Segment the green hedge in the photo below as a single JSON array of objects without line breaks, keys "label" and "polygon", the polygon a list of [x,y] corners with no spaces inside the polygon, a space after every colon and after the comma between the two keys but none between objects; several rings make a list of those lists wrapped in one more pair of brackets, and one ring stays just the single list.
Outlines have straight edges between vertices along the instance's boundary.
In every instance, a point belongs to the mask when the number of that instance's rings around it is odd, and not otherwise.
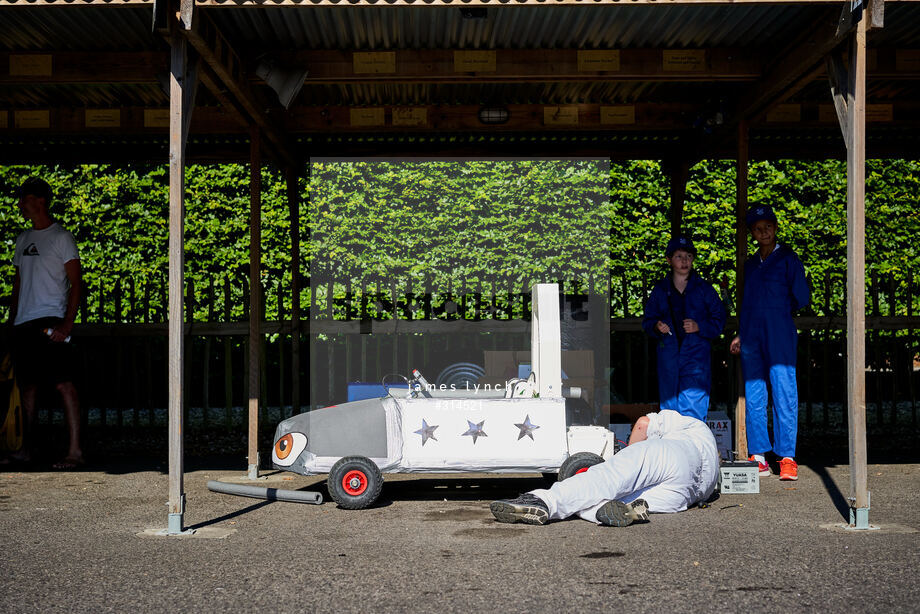
[{"label": "green hedge", "polygon": [[[435,285],[501,277],[550,278],[569,267],[585,272],[610,268],[614,277],[627,279],[631,312],[640,308],[646,289],[665,271],[663,248],[669,237],[667,178],[657,161],[612,162],[609,171],[594,161],[475,162],[461,163],[437,162],[317,163],[301,185],[303,273],[311,269],[358,280],[434,277]],[[0,190],[8,196],[0,214],[5,231],[0,244],[0,296],[9,301],[13,239],[25,226],[12,196],[25,176],[42,175],[56,192],[55,214],[76,235],[90,292],[102,285],[109,297],[117,280],[134,280],[137,290],[150,283],[152,308],[161,308],[167,266],[168,182],[165,166],[129,167],[85,165],[73,167],[0,167]],[[781,240],[798,250],[818,292],[816,312],[823,313],[825,275],[830,275],[831,311],[842,311],[845,266],[845,164],[839,161],[805,161],[752,162],[749,179],[751,204],[771,204],[779,211]],[[194,283],[199,304],[195,318],[207,318],[207,285],[214,282],[219,296],[226,279],[233,283],[232,318],[244,317],[243,283],[248,275],[248,167],[241,165],[200,165],[187,168],[186,274]],[[874,160],[867,163],[867,278],[880,277],[886,291],[893,286],[898,297],[895,312],[905,314],[908,271],[920,278],[920,206],[920,161]],[[731,297],[734,266],[734,164],[723,161],[703,161],[691,169],[683,224],[699,246],[698,267]],[[263,275],[268,315],[276,314],[278,289],[290,288],[289,218],[282,175],[274,169],[264,169],[262,205]],[[609,263],[601,251],[605,238],[610,244]],[[881,294],[882,313],[889,313],[887,294]],[[609,237],[599,232],[609,224]]]}]

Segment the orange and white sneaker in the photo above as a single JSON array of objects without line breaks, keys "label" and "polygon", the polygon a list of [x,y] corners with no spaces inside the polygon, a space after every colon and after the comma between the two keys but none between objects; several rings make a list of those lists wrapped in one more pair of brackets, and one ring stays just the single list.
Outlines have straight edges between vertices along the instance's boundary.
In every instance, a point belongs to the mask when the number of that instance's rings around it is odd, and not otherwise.
[{"label": "orange and white sneaker", "polygon": [[763,477],[766,476],[770,476],[772,473],[770,468],[768,464],[764,462],[759,462],[752,454],[748,459],[749,461],[753,461],[758,463],[759,476]]},{"label": "orange and white sneaker", "polygon": [[794,481],[798,479],[797,470],[797,463],[792,457],[784,457],[780,462],[780,480],[790,481]]}]

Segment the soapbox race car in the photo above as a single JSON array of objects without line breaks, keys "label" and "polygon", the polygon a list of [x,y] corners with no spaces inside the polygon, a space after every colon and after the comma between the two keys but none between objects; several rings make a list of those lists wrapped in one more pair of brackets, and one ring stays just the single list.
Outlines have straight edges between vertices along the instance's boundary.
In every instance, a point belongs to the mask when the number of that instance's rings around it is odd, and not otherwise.
[{"label": "soapbox race car", "polygon": [[566,420],[566,400],[582,397],[580,389],[562,387],[559,301],[557,284],[537,284],[533,289],[533,314],[531,336],[531,375],[525,379],[512,378],[502,386],[474,386],[458,389],[431,386],[417,370],[404,379],[409,389],[389,389],[387,396],[350,402],[305,412],[282,421],[276,429],[271,456],[273,467],[305,475],[328,473],[327,486],[330,497],[345,509],[362,509],[374,503],[382,490],[384,473],[448,473],[471,472],[508,473],[557,473],[560,480],[614,455],[616,439],[605,426],[570,426]]}]

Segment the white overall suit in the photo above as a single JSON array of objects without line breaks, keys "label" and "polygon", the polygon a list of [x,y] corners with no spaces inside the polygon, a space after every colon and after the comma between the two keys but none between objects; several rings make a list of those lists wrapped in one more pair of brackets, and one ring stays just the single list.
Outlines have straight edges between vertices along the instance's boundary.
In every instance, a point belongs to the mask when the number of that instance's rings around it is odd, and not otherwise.
[{"label": "white overall suit", "polygon": [[554,484],[550,489],[538,489],[530,492],[546,503],[550,519],[563,519],[576,514],[589,521],[596,522],[595,512],[607,501],[616,500],[628,503],[640,498],[646,500],[650,512],[663,513],[682,511],[699,501],[708,499],[715,487],[719,468],[719,455],[713,434],[705,423],[696,418],[684,416],[673,410],[662,410],[658,413],[650,413],[646,440],[629,445],[605,462],[591,467],[586,471]]}]

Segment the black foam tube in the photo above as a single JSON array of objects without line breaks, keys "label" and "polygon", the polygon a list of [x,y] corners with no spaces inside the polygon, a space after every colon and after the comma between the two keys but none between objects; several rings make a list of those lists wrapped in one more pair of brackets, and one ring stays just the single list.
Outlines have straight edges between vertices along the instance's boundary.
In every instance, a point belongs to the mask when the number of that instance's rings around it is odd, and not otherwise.
[{"label": "black foam tube", "polygon": [[210,479],[207,483],[207,488],[214,492],[239,496],[263,499],[274,501],[282,501],[300,503],[319,504],[323,502],[322,494],[318,492],[280,489],[222,482]]}]

